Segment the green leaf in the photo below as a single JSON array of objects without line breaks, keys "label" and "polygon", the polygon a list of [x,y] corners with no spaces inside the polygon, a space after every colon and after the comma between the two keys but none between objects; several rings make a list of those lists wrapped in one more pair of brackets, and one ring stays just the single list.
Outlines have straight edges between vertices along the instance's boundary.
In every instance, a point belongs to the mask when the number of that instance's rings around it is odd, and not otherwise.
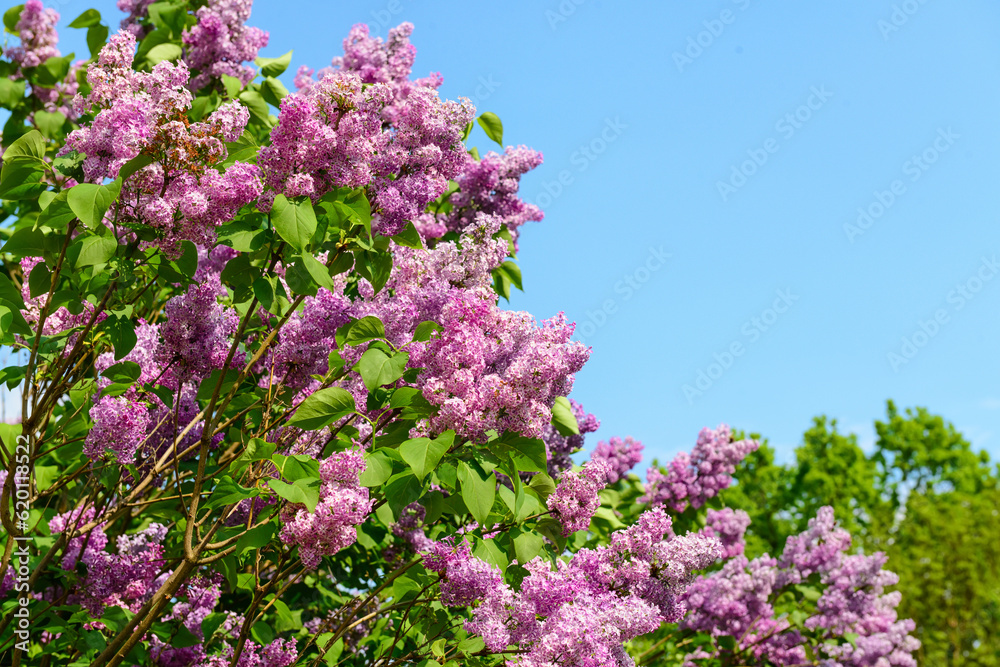
[{"label": "green leaf", "polygon": [[477,121],[490,139],[503,146],[503,128],[501,120],[495,113],[489,112],[484,112],[478,117]]},{"label": "green leaf", "polygon": [[442,331],[442,327],[434,321],[423,321],[416,328],[413,336],[413,340],[422,342],[430,339],[433,333]]},{"label": "green leaf", "polygon": [[376,450],[367,454],[365,458],[366,463],[366,467],[359,477],[359,483],[363,486],[371,488],[379,486],[392,476],[392,462],[387,454],[384,451]]},{"label": "green leaf", "polygon": [[51,285],[51,273],[44,262],[39,262],[32,270],[28,277],[29,289],[29,293],[32,298],[48,293]]},{"label": "green leaf", "polygon": [[367,316],[352,323],[351,324],[344,339],[345,345],[358,345],[371,340],[385,338],[386,334],[384,327],[380,319],[374,316]]},{"label": "green leaf", "polygon": [[366,387],[371,391],[378,387],[392,383],[398,380],[404,374],[409,356],[407,353],[398,353],[390,357],[379,349],[371,348],[364,353],[355,367],[361,375]]},{"label": "green leaf", "polygon": [[104,264],[114,256],[118,246],[117,239],[113,237],[90,235],[82,238],[80,242],[80,252],[75,263],[75,268],[80,268],[97,265]]},{"label": "green leaf", "polygon": [[17,24],[20,20],[20,16],[25,6],[24,4],[20,4],[9,9],[4,13],[3,20],[6,30],[13,34],[18,35]]},{"label": "green leaf", "polygon": [[251,438],[247,443],[244,450],[236,460],[232,464],[234,475],[240,475],[252,462],[263,460],[269,460],[273,455],[276,448],[276,443],[271,443],[259,438]]},{"label": "green leaf", "polygon": [[290,51],[285,54],[277,58],[267,58],[259,57],[254,61],[261,69],[261,73],[266,77],[276,77],[283,73],[289,66],[292,58],[293,51]]},{"label": "green leaf", "polygon": [[401,510],[418,499],[423,489],[421,481],[407,471],[395,476],[389,480],[384,489],[386,500],[394,518],[398,520],[401,514]]},{"label": "green leaf", "polygon": [[534,557],[538,555],[544,545],[544,541],[543,537],[535,533],[522,531],[513,538],[514,552],[519,563],[524,564],[530,562]]},{"label": "green leaf", "polygon": [[239,78],[224,74],[220,77],[226,92],[226,97],[230,99],[236,99],[239,93],[243,88],[243,83]]},{"label": "green leaf", "polygon": [[284,195],[280,194],[275,197],[271,215],[272,222],[276,231],[293,248],[301,252],[309,241],[316,229],[317,223],[316,217],[310,200],[304,197],[290,202]]},{"label": "green leaf", "polygon": [[6,77],[0,79],[0,105],[6,108],[11,108],[19,103],[23,100],[26,88],[26,83],[23,79],[18,81],[14,81]]},{"label": "green leaf", "polygon": [[81,183],[69,189],[67,199],[69,206],[84,225],[90,229],[96,229],[103,219],[115,198],[111,190],[106,186],[87,183]]},{"label": "green leaf", "polygon": [[580,435],[579,426],[571,405],[569,401],[566,397],[561,396],[556,398],[555,402],[552,409],[552,424],[562,436]]},{"label": "green leaf", "polygon": [[248,163],[255,164],[257,160],[257,156],[260,148],[252,135],[248,132],[244,131],[243,135],[234,142],[227,143],[226,145],[228,156],[222,164],[226,167],[230,166],[237,161]]},{"label": "green leaf", "polygon": [[45,249],[45,234],[40,230],[29,227],[23,227],[15,232],[0,249],[3,253],[8,253],[25,257],[32,256],[43,256]]},{"label": "green leaf", "polygon": [[35,123],[44,135],[49,138],[53,138],[61,129],[66,120],[66,116],[60,112],[48,112],[43,110],[35,111]]},{"label": "green leaf", "polygon": [[447,439],[441,438],[432,440],[428,438],[419,438],[408,440],[400,445],[399,452],[404,461],[409,465],[416,477],[420,480],[436,468],[441,459],[451,446],[454,438],[454,433],[450,431],[451,437]]},{"label": "green leaf", "polygon": [[319,499],[320,479],[300,479],[290,484],[282,480],[276,479],[268,479],[268,485],[280,497],[292,503],[305,505],[309,512],[314,512]]},{"label": "green leaf", "polygon": [[279,108],[282,100],[289,95],[289,92],[282,82],[277,79],[271,78],[267,78],[261,84],[260,89],[261,95],[268,103],[277,108]]},{"label": "green leaf", "polygon": [[267,121],[269,114],[269,108],[266,102],[259,92],[251,90],[245,90],[239,94],[238,99],[249,109],[252,114],[262,120]]},{"label": "green leaf", "polygon": [[309,396],[299,405],[293,417],[289,420],[288,425],[296,426],[305,430],[317,430],[325,427],[337,420],[354,412],[356,408],[353,395],[339,387],[330,387],[317,391]]},{"label": "green leaf", "polygon": [[418,232],[411,221],[407,221],[403,229],[397,234],[390,238],[399,245],[416,249],[423,249],[423,243]]},{"label": "green leaf", "polygon": [[91,8],[86,10],[72,21],[69,25],[70,28],[87,28],[99,24],[101,20],[101,15],[99,11]]},{"label": "green leaf", "polygon": [[4,166],[0,175],[0,198],[11,200],[36,199],[49,187],[40,181],[45,167],[43,162],[33,156],[23,156],[7,159],[5,154]]},{"label": "green leaf", "polygon": [[255,489],[241,486],[228,475],[220,479],[213,490],[211,495],[205,504],[205,508],[216,508],[237,503],[248,498],[259,496],[259,492]]},{"label": "green leaf", "polygon": [[115,351],[113,357],[117,360],[122,358],[132,351],[137,343],[137,337],[134,330],[134,323],[131,316],[112,314],[101,324],[101,329],[107,333]]},{"label": "green leaf", "polygon": [[168,43],[162,43],[152,47],[146,54],[146,60],[151,65],[155,65],[164,61],[174,61],[180,59],[183,53],[181,46],[176,44],[167,42]]},{"label": "green leaf", "polygon": [[119,171],[118,176],[123,182],[138,171],[155,162],[155,158],[151,155],[141,153],[121,167]]},{"label": "green leaf", "polygon": [[296,261],[312,279],[318,285],[332,291],[336,288],[326,266],[318,261],[311,253],[306,252],[302,252]]},{"label": "green leaf", "polygon": [[2,156],[2,160],[5,164],[12,159],[18,157],[34,157],[40,161],[45,156],[45,141],[41,133],[36,130],[31,130],[14,141],[4,152]]},{"label": "green leaf", "polygon": [[496,478],[494,473],[490,473],[485,479],[473,468],[463,461],[458,468],[458,478],[461,485],[461,496],[470,512],[479,524],[484,527],[494,504],[496,492]]},{"label": "green leaf", "polygon": [[100,51],[106,43],[109,33],[109,27],[102,25],[95,25],[88,28],[86,39],[87,45],[92,57],[97,58]]}]

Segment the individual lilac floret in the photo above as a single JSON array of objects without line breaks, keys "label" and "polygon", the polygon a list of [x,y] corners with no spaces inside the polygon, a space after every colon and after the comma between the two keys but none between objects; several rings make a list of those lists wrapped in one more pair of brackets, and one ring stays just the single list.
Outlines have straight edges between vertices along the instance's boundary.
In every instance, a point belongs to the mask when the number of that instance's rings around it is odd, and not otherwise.
[{"label": "individual lilac floret", "polygon": [[700,508],[705,502],[730,485],[735,468],[745,457],[758,448],[758,442],[748,439],[732,441],[730,428],[724,424],[713,430],[705,428],[699,433],[696,445],[690,455],[683,452],[677,455],[665,472],[653,466],[647,472],[646,494],[639,500],[655,505],[664,503],[677,512],[683,512],[688,505],[695,509]]},{"label": "individual lilac floret", "polygon": [[320,463],[319,469],[321,480],[319,501],[314,512],[310,512],[303,505],[291,505],[282,512],[281,539],[291,545],[298,545],[301,560],[308,569],[315,569],[323,556],[332,555],[354,543],[357,538],[355,527],[363,522],[371,510],[374,501],[370,499],[368,489],[359,484],[358,477],[365,469],[364,454],[359,450],[349,450],[335,453]]},{"label": "individual lilac floret", "polygon": [[550,423],[543,428],[541,438],[545,443],[548,462],[548,474],[553,477],[572,467],[573,463],[570,455],[583,448],[585,435],[596,431],[600,427],[600,422],[595,415],[586,412],[582,405],[572,399],[568,399],[579,427],[579,434],[563,435]]},{"label": "individual lilac floret", "polygon": [[90,417],[94,421],[94,425],[87,435],[84,446],[84,454],[93,459],[99,459],[107,451],[113,453],[117,462],[122,465],[134,463],[136,459],[136,452],[145,439],[148,429],[152,422],[147,404],[124,396],[110,396],[106,395],[99,398],[90,411]]},{"label": "individual lilac floret", "polygon": [[730,508],[719,510],[708,509],[706,517],[707,526],[702,532],[707,535],[718,537],[723,545],[723,558],[727,559],[744,553],[744,535],[751,522],[749,515],[744,510],[734,510]]},{"label": "individual lilac floret", "polygon": [[585,463],[582,471],[566,471],[561,476],[555,490],[547,499],[547,506],[557,517],[563,528],[563,535],[567,536],[572,533],[587,528],[600,503],[598,492],[605,487],[612,468],[607,461],[598,459]]},{"label": "individual lilac floret", "polygon": [[608,483],[613,484],[626,477],[629,471],[642,460],[642,452],[644,448],[641,442],[630,437],[624,439],[613,437],[607,442],[599,442],[592,455],[590,460],[602,460],[607,461],[611,469],[608,478]]},{"label": "individual lilac floret", "polygon": [[190,82],[190,89],[198,90],[226,75],[238,78],[245,85],[255,77],[255,69],[246,63],[253,63],[260,49],[266,47],[268,42],[268,33],[258,28],[245,26],[251,12],[252,0],[209,0],[207,4],[196,11],[198,22],[184,33],[182,39],[186,47],[185,60],[190,68],[199,73]]}]

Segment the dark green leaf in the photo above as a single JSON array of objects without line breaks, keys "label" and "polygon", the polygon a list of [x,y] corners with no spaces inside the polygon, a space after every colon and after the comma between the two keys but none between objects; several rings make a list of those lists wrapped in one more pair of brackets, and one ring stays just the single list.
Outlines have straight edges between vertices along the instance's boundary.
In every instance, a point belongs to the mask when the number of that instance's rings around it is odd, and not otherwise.
[{"label": "dark green leaf", "polygon": [[470,512],[479,524],[484,527],[488,517],[493,508],[496,492],[496,476],[491,472],[487,477],[483,478],[478,471],[463,461],[458,468],[458,478],[461,485],[461,495]]},{"label": "dark green leaf", "polygon": [[347,333],[344,341],[346,345],[357,345],[372,340],[385,338],[386,332],[380,319],[374,316],[367,316],[352,323]]},{"label": "dark green leaf", "polygon": [[292,418],[287,422],[291,426],[296,426],[305,430],[317,430],[325,427],[339,419],[353,413],[356,408],[353,395],[339,387],[328,387],[315,392],[309,396],[300,404]]},{"label": "dark green leaf", "polygon": [[87,32],[86,40],[88,48],[91,54],[92,58],[96,58],[103,47],[106,44],[109,33],[109,27],[102,25],[94,25],[89,28]]},{"label": "dark green leaf", "polygon": [[274,227],[278,234],[291,246],[296,250],[302,251],[316,230],[317,222],[312,205],[308,198],[302,198],[291,202],[283,195],[279,194],[275,198],[271,216]]},{"label": "dark green leaf", "polygon": [[423,249],[422,241],[418,231],[417,231],[412,222],[407,221],[403,229],[396,235],[391,237],[394,242],[400,245],[416,249]]},{"label": "dark green leaf", "polygon": [[141,169],[155,162],[155,158],[147,154],[140,154],[122,166],[119,171],[118,178],[124,181]]},{"label": "dark green leaf", "polygon": [[392,383],[398,380],[405,372],[409,354],[403,353],[398,353],[390,357],[378,349],[371,348],[363,354],[356,367],[369,391],[373,390],[378,387]]}]

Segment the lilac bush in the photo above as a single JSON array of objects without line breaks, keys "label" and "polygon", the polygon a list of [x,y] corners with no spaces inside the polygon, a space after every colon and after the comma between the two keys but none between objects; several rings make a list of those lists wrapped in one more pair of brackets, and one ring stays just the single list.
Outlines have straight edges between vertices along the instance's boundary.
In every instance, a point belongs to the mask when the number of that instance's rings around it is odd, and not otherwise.
[{"label": "lilac bush", "polygon": [[[3,51],[8,82],[0,188],[5,220],[0,278],[0,343],[17,352],[16,364],[0,371],[20,400],[20,418],[0,426],[0,538],[0,653],[5,664],[177,667],[289,667],[293,665],[504,665],[530,667],[655,664],[909,665],[915,646],[883,555],[857,553],[827,508],[775,558],[743,556],[749,516],[720,506],[718,495],[757,442],[733,438],[727,426],[701,432],[693,451],[637,477],[644,445],[628,436],[599,443],[588,461],[578,455],[600,421],[568,396],[591,353],[562,312],[542,318],[500,306],[521,277],[516,261],[523,226],[544,216],[519,196],[520,182],[543,158],[527,146],[505,145],[497,116],[440,96],[441,75],[414,78],[413,26],[404,22],[382,39],[355,25],[328,69],[299,68],[292,93],[278,79],[292,58],[260,58],[270,35],[252,24],[250,0],[118,1],[125,16],[115,32],[91,9],[70,24],[86,31],[92,57],[76,65],[59,53],[55,11],[30,0],[4,17],[19,42]],[[477,121],[499,147],[482,155],[467,143]]]}]

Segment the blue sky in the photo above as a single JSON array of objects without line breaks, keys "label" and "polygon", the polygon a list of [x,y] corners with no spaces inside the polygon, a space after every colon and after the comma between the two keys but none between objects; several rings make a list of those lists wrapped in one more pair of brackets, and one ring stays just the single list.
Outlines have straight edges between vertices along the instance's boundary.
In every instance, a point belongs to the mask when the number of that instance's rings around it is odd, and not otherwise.
[{"label": "blue sky", "polygon": [[[815,415],[826,414],[870,444],[889,397],[902,406],[922,405],[954,422],[974,443],[1000,456],[1000,232],[997,197],[1000,172],[1000,5],[982,0],[843,0],[834,4],[719,0],[696,3],[615,2],[591,0],[485,3],[366,0],[345,3],[257,0],[250,23],[270,30],[269,57],[295,49],[288,80],[298,65],[326,66],[352,24],[366,21],[378,35],[404,20],[415,23],[416,75],[442,71],[445,97],[466,96],[503,119],[505,143],[529,145],[545,153],[545,164],[523,180],[522,195],[545,208],[546,220],[524,229],[520,259],[527,290],[512,297],[512,306],[545,318],[561,310],[579,323],[578,334],[594,351],[572,394],[603,421],[598,437],[633,435],[662,460],[691,447],[700,428],[724,422],[765,435],[785,459]],[[65,24],[93,3],[115,25],[120,17],[112,2],[56,2]],[[80,32],[63,29],[64,51],[86,52]],[[470,142],[489,150],[491,141],[477,129]]]}]

